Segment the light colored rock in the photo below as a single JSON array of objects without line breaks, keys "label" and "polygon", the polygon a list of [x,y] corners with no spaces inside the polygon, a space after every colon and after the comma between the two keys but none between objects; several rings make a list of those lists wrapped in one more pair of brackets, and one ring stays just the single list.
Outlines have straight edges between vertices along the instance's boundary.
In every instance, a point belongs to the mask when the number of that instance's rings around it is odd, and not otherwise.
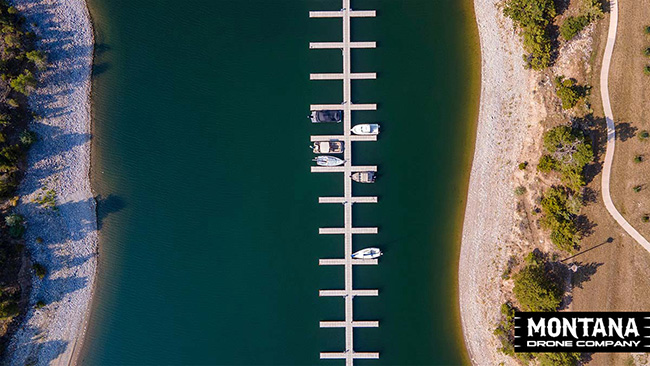
[{"label": "light colored rock", "polygon": [[[9,344],[9,360],[12,365],[67,365],[77,340],[82,336],[86,316],[91,301],[96,269],[97,235],[96,205],[89,182],[91,117],[90,110],[90,82],[94,40],[88,10],[84,0],[13,0],[12,2],[25,16],[29,25],[39,38],[38,48],[46,52],[50,64],[46,71],[39,73],[40,88],[29,97],[31,109],[43,118],[32,123],[30,127],[39,135],[39,141],[32,147],[28,159],[29,166],[19,191],[21,198],[18,210],[29,222],[26,236],[27,248],[35,261],[44,265],[49,273],[43,281],[36,279],[30,299],[31,307],[24,322]],[[43,186],[56,191],[58,211],[43,208],[31,201]],[[40,299],[48,305],[37,310],[32,307]],[[43,244],[36,243],[35,237],[43,237]]]}]

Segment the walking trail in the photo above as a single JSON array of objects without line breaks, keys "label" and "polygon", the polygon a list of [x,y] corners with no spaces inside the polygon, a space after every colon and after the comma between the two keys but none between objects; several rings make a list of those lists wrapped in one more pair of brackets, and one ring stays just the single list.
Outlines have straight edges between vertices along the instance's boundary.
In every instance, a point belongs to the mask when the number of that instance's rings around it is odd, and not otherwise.
[{"label": "walking trail", "polygon": [[600,77],[602,103],[606,119],[607,127],[607,143],[605,159],[602,178],[602,192],[604,204],[611,215],[626,232],[650,253],[650,243],[622,216],[613,203],[610,193],[610,182],[611,172],[615,149],[616,136],[614,120],[609,97],[608,82],[609,71],[617,32],[618,14],[618,4],[617,0],[610,0],[610,20],[608,32],[608,37],[604,54]]}]

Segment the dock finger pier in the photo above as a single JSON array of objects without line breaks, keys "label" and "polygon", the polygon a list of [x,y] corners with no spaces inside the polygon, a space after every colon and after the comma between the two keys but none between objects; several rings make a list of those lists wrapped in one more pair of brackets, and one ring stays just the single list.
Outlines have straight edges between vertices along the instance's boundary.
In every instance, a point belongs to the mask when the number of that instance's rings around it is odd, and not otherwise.
[{"label": "dock finger pier", "polygon": [[353,134],[352,129],[352,111],[376,111],[376,104],[356,104],[351,99],[351,80],[376,79],[376,73],[351,73],[351,48],[376,48],[376,42],[352,42],[350,34],[351,19],[357,17],[376,17],[375,10],[352,10],[350,6],[351,0],[342,0],[342,9],[335,11],[311,11],[308,15],[312,18],[342,18],[342,42],[313,42],[309,44],[310,49],[341,49],[342,59],[342,73],[310,73],[310,80],[342,80],[343,98],[340,104],[314,104],[310,106],[312,114],[325,111],[341,111],[340,123],[342,135],[317,135],[311,136],[312,143],[337,141],[343,144],[342,161],[334,165],[328,166],[311,166],[311,173],[342,173],[344,192],[343,197],[319,197],[319,203],[342,204],[344,212],[343,227],[319,228],[319,235],[342,235],[344,240],[344,258],[319,259],[319,265],[343,266],[344,274],[344,289],[321,289],[318,296],[328,296],[343,297],[345,306],[345,320],[320,321],[320,328],[342,328],[345,332],[345,349],[335,352],[320,352],[320,359],[344,359],[347,366],[353,365],[355,359],[379,359],[379,352],[357,351],[354,346],[353,328],[364,327],[379,327],[379,321],[364,321],[354,320],[353,304],[355,296],[378,296],[378,289],[353,289],[353,265],[378,265],[378,258],[353,258],[353,235],[376,234],[379,230],[375,227],[353,227],[353,205],[359,203],[377,203],[377,197],[354,197],[352,191],[354,174],[369,174],[373,177],[377,170],[377,166],[353,166],[352,161],[353,142],[366,141],[376,141],[378,132],[374,134]]}]

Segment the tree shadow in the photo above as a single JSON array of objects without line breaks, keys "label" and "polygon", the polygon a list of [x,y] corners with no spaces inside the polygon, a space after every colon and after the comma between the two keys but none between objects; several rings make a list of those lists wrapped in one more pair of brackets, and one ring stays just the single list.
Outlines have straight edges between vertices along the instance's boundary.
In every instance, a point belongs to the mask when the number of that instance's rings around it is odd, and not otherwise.
[{"label": "tree shadow", "polygon": [[589,219],[586,215],[582,214],[577,216],[575,220],[576,225],[579,232],[582,238],[588,237],[594,233],[594,228],[597,227],[597,224]]},{"label": "tree shadow", "polygon": [[636,136],[636,132],[639,131],[637,127],[628,122],[619,122],[615,124],[615,128],[617,139],[621,141],[625,141]]},{"label": "tree shadow", "polygon": [[126,202],[120,197],[116,195],[111,194],[105,197],[100,195],[96,196],[95,199],[97,203],[97,225],[99,230],[103,227],[103,223],[106,218],[112,214],[120,211],[126,207]]}]

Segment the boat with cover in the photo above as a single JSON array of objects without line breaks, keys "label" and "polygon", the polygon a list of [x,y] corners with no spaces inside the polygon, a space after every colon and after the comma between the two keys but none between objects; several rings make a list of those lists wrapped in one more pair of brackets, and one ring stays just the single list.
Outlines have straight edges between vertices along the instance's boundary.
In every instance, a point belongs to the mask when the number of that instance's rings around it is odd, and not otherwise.
[{"label": "boat with cover", "polygon": [[330,153],[343,153],[343,141],[333,140],[329,141],[320,141],[314,142],[313,147],[313,152],[318,154],[323,153],[325,154]]},{"label": "boat with cover", "polygon": [[355,259],[374,259],[379,257],[384,254],[377,248],[365,248],[352,254],[352,258]]},{"label": "boat with cover", "polygon": [[351,179],[357,182],[362,183],[374,183],[376,179],[376,175],[374,172],[368,171],[366,172],[356,172],[351,175]]},{"label": "boat with cover", "polygon": [[311,115],[309,117],[312,123],[338,123],[342,121],[343,111],[339,110],[321,110],[319,111],[311,111]]},{"label": "boat with cover", "polygon": [[321,156],[317,156],[314,160],[315,161],[317,165],[322,166],[329,166],[329,167],[341,165],[344,163],[344,160],[334,156],[322,155]]},{"label": "boat with cover", "polygon": [[351,130],[354,134],[359,135],[378,135],[380,126],[379,124],[358,124],[360,125],[355,125]]}]

